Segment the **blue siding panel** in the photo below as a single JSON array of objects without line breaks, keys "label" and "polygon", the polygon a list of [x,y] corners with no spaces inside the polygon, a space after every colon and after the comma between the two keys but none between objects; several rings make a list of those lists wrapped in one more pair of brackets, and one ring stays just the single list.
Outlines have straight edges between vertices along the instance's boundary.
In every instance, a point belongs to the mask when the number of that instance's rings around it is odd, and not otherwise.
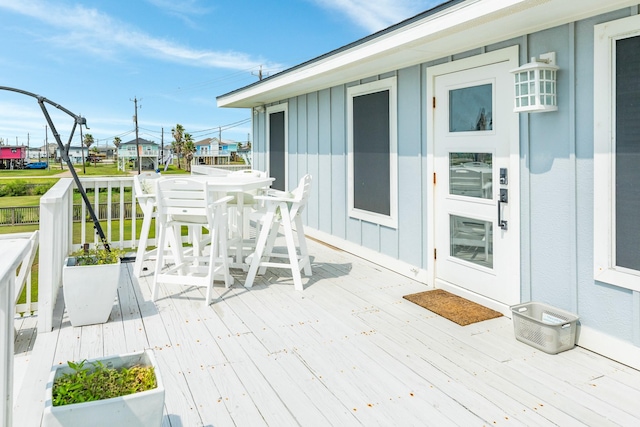
[{"label": "blue siding panel", "polygon": [[423,266],[425,261],[424,250],[425,225],[422,207],[423,199],[426,195],[426,190],[423,186],[423,173],[427,172],[421,168],[422,152],[421,124],[424,113],[421,102],[425,95],[422,83],[424,75],[420,66],[415,66],[398,72],[398,190],[399,194],[398,201],[399,228],[397,232],[398,251],[395,255],[389,252],[385,253],[417,266]]},{"label": "blue siding panel", "polygon": [[332,167],[331,148],[331,94],[330,90],[324,90],[319,93],[318,104],[319,102],[318,117],[318,166],[315,176],[315,186],[318,196],[316,200],[318,208],[317,228],[322,231],[327,233],[331,233],[332,225],[332,180],[331,171]]},{"label": "blue siding panel", "polygon": [[307,149],[303,160],[301,157],[298,167],[298,175],[295,186],[301,177],[308,173],[317,178],[313,181],[313,189],[310,196],[308,208],[304,214],[307,220],[307,224],[315,229],[319,229],[319,203],[320,187],[322,183],[319,172],[320,157],[319,154],[319,97],[318,93],[310,93],[307,99],[307,121],[307,135],[306,139],[307,143]]},{"label": "blue siding panel", "polygon": [[[331,169],[331,190],[330,199],[326,200],[330,204],[332,224],[331,231],[333,235],[343,239],[347,237],[347,187],[345,184],[347,181],[347,151],[346,128],[346,88],[342,85],[331,89],[330,133]],[[325,203],[326,199],[322,199],[321,203]]]}]

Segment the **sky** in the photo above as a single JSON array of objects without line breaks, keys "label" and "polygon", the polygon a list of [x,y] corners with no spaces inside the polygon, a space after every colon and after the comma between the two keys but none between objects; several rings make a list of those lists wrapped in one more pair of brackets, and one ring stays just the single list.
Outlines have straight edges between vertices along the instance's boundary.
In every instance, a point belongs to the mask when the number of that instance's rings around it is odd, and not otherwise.
[{"label": "sky", "polygon": [[[216,97],[257,81],[261,70],[264,77],[271,75],[341,47],[431,8],[445,0],[279,0],[268,2],[239,0],[0,0],[0,87],[14,88],[41,96],[55,104],[44,103],[64,144],[68,143],[74,119],[53,105],[57,105],[86,118],[89,129],[83,128],[82,132],[91,134],[99,147],[111,146],[115,136],[126,142],[135,139],[136,99],[139,137],[159,143],[172,142],[171,129],[180,123],[196,142],[212,136],[240,142],[251,140],[250,109],[216,108]],[[12,91],[0,90],[0,137],[5,145],[24,145],[39,147],[55,141],[36,98]],[[80,130],[76,129],[71,145],[80,145]]]}]

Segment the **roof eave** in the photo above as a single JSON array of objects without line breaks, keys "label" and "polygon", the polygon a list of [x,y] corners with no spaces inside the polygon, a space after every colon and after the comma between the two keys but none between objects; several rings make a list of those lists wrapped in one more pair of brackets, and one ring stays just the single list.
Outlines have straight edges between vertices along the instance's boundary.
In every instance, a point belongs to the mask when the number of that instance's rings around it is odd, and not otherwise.
[{"label": "roof eave", "polygon": [[411,20],[388,31],[383,31],[332,53],[317,58],[253,84],[217,97],[218,107],[249,108],[265,105],[293,97],[427,62],[563,24],[636,4],[636,0],[580,0],[578,8],[574,2],[563,0],[466,0],[466,1],[446,3],[443,8],[435,8],[421,19]]}]

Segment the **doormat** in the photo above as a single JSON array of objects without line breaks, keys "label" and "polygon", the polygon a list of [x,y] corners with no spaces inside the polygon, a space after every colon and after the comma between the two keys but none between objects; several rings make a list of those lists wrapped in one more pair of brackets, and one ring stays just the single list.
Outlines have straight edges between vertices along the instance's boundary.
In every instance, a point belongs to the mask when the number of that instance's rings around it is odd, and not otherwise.
[{"label": "doormat", "polygon": [[502,314],[486,307],[453,294],[441,289],[427,291],[403,296],[403,298],[431,311],[460,325],[464,326],[478,322],[503,316]]}]

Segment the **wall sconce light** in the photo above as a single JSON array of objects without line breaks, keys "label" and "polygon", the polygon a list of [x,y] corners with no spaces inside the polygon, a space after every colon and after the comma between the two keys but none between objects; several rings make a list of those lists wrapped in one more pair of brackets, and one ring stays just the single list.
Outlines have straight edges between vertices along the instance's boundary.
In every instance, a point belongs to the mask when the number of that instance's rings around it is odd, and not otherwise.
[{"label": "wall sconce light", "polygon": [[556,65],[556,52],[548,52],[550,53],[541,54],[539,59],[532,57],[530,62],[510,71],[514,74],[515,82],[515,97],[514,112],[540,112],[557,111],[557,83],[556,75],[559,68]]}]

